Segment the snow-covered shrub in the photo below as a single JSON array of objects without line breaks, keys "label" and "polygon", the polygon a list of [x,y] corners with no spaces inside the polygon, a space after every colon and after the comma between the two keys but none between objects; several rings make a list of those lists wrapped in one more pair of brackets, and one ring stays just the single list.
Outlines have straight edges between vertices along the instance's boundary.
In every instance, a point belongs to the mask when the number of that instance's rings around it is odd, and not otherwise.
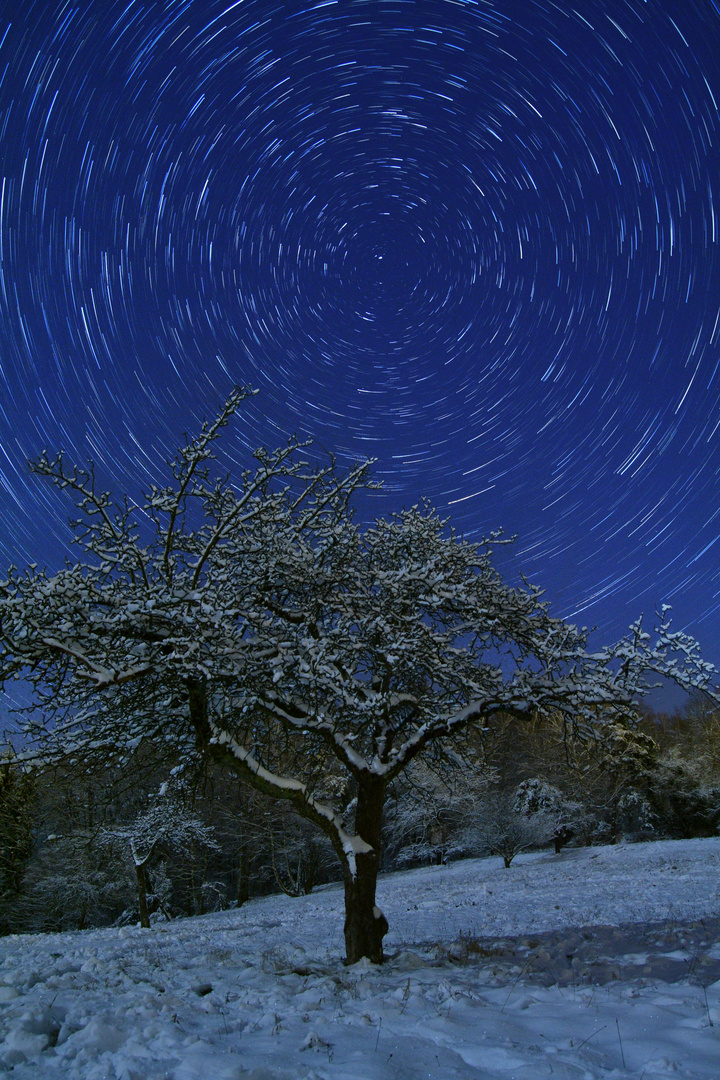
[{"label": "snow-covered shrub", "polygon": [[640,791],[633,789],[629,789],[621,794],[617,800],[614,810],[614,822],[616,838],[630,839],[639,841],[653,838],[658,836],[658,819],[648,798]]},{"label": "snow-covered shrub", "polygon": [[224,882],[214,881],[205,881],[201,886],[201,890],[204,912],[210,912],[222,910],[227,907],[227,890]]}]

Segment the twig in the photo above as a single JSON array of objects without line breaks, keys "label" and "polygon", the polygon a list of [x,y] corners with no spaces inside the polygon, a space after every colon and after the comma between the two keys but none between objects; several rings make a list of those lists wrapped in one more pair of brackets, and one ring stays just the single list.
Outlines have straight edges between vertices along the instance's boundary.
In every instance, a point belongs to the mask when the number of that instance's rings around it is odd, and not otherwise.
[{"label": "twig", "polygon": [[602,1027],[598,1029],[589,1036],[574,1049],[579,1050],[586,1043],[596,1035],[607,1027],[607,1025],[603,1025]]},{"label": "twig", "polygon": [[513,983],[500,1011],[502,1014],[515,988],[527,969],[531,961],[534,957],[531,955],[526,961],[522,969]]},{"label": "twig", "polygon": [[622,1041],[620,1034],[619,1027],[619,1022],[616,1016],[616,1024],[617,1032],[621,1053],[622,1064],[624,1069],[626,1069],[626,1065]]}]

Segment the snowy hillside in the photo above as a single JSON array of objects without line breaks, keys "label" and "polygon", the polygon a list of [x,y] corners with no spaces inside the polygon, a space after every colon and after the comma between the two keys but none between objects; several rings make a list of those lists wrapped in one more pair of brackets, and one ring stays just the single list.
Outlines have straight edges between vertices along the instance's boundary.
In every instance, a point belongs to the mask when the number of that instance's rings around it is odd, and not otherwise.
[{"label": "snowy hillside", "polygon": [[300,899],[277,896],[253,901],[238,911],[156,925],[150,931],[132,928],[0,939],[0,1070],[19,1080],[401,1080],[432,1076],[450,1080],[591,1080],[610,1078],[717,1080],[720,1075],[720,838],[573,850],[522,856],[506,871],[497,857],[388,875],[379,882],[379,901],[390,922],[386,966],[342,965],[342,892],[334,885]]}]

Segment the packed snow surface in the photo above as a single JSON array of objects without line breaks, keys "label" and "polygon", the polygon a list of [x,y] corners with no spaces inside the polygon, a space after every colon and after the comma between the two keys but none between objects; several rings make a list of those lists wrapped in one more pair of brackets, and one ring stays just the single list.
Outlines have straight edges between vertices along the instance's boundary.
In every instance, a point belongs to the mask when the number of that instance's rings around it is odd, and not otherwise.
[{"label": "packed snow surface", "polygon": [[0,1070],[19,1080],[407,1080],[428,1077],[456,1080],[596,1080],[610,1078],[717,1080],[720,1075],[720,838],[535,853],[519,857],[507,871],[496,857],[387,875],[379,882],[378,901],[390,923],[385,966],[342,964],[342,890],[331,885],[298,900],[279,895],[255,900],[240,909],[153,926],[0,939]]}]

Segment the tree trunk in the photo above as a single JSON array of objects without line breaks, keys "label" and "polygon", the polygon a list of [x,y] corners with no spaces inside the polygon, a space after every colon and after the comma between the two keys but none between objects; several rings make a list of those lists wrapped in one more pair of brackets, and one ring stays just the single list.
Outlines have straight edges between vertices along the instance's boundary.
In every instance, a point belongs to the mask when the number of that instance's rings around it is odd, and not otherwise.
[{"label": "tree trunk", "polygon": [[246,851],[242,850],[240,854],[238,862],[237,877],[237,905],[240,907],[249,900],[249,863],[250,861]]},{"label": "tree trunk", "polygon": [[382,779],[373,778],[359,783],[354,832],[373,848],[372,852],[355,854],[355,872],[346,858],[343,862],[345,894],[345,926],[346,964],[353,964],[365,957],[377,964],[384,962],[382,940],[389,928],[386,918],[376,905],[375,894],[381,850],[381,826],[386,784]]},{"label": "tree trunk", "polygon": [[136,862],[135,867],[137,882],[140,925],[145,928],[150,928],[149,914],[147,902],[147,882],[144,864],[137,864]]},{"label": "tree trunk", "polygon": [[198,749],[209,754],[213,760],[229,765],[237,774],[257,789],[272,797],[289,799],[295,804],[300,814],[326,832],[342,864],[345,889],[345,925],[346,963],[351,964],[365,957],[378,964],[383,962],[382,940],[388,929],[387,919],[375,904],[376,883],[381,851],[381,827],[386,788],[385,778],[365,773],[358,782],[357,807],[355,817],[355,834],[372,847],[372,852],[357,852],[351,861],[343,850],[341,839],[334,827],[328,827],[328,820],[307,801],[303,802],[298,790],[264,781],[259,772],[251,770],[228,749],[211,743],[212,730],[208,720],[207,692],[204,680],[188,676],[187,684],[190,719],[195,731]]}]

